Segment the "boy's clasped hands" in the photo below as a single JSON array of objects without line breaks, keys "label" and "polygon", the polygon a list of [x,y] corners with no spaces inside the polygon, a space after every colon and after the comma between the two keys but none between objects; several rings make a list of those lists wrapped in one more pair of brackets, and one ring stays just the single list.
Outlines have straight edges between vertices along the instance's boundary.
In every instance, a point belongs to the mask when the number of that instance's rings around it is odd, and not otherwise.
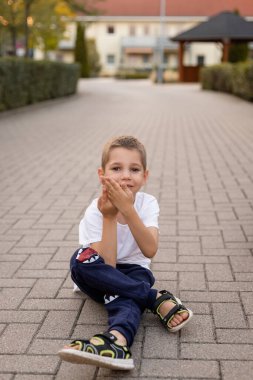
[{"label": "boy's clasped hands", "polygon": [[120,184],[113,179],[109,177],[105,176],[101,176],[102,186],[102,194],[98,200],[98,207],[101,213],[106,217],[112,217],[116,216],[119,212],[123,215],[132,207],[134,202],[134,198],[133,194],[126,184]]}]

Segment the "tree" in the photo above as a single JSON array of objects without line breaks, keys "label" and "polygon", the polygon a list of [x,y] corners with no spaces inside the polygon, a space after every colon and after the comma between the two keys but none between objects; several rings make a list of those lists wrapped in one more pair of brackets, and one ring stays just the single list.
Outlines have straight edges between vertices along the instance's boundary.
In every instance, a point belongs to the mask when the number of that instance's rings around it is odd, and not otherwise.
[{"label": "tree", "polygon": [[6,30],[11,37],[11,46],[12,54],[16,55],[17,38],[24,38],[25,56],[29,56],[29,49],[32,44],[39,46],[45,51],[56,48],[60,39],[61,39],[65,28],[65,22],[62,16],[71,17],[75,16],[77,12],[85,14],[95,14],[94,4],[92,9],[89,0],[83,0],[82,3],[78,0],[0,0],[0,7],[1,11],[0,18],[0,27],[2,30]]},{"label": "tree", "polygon": [[5,30],[9,33],[10,37],[10,42],[11,40],[9,54],[16,55],[16,51],[17,37],[22,27],[23,22],[22,11],[21,13],[22,0],[0,0],[0,7],[1,11],[0,22],[1,29]]},{"label": "tree", "polygon": [[96,48],[96,43],[94,39],[89,39],[87,40],[88,54],[88,59],[90,71],[90,76],[92,77],[96,77],[101,69],[101,66],[99,60],[99,55]]},{"label": "tree", "polygon": [[[232,63],[240,62],[241,61],[245,61],[248,59],[249,53],[248,43],[240,41],[238,42],[234,42],[230,44],[229,50],[228,61]],[[240,14],[238,10],[235,10],[234,13],[239,16],[240,16]]]},{"label": "tree", "polygon": [[75,55],[75,62],[76,62],[80,63],[81,67],[81,77],[86,78],[90,76],[90,71],[88,59],[88,53],[87,44],[85,36],[85,28],[81,23],[77,23],[76,39],[75,46],[74,57]]}]

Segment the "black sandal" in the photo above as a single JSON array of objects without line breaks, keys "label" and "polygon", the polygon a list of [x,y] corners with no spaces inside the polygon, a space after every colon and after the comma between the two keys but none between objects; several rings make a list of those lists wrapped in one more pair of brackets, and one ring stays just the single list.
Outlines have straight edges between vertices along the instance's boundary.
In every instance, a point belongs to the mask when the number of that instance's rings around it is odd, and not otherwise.
[{"label": "black sandal", "polygon": [[[118,339],[114,335],[108,332],[104,332],[103,334],[98,334],[93,336],[98,340],[98,343],[91,343],[90,340],[76,340],[70,343],[69,348],[64,348],[57,353],[63,360],[73,363],[82,364],[87,364],[119,370],[129,370],[134,368],[134,365],[131,353],[128,347],[119,345],[114,342]],[[73,349],[74,346],[79,346],[78,349]]]},{"label": "black sandal", "polygon": [[[171,293],[165,290],[158,292],[162,295],[158,298],[157,298],[151,311],[158,316],[163,325],[171,332],[177,332],[189,322],[193,315],[193,312],[189,309],[186,308],[182,303],[180,299],[176,297]],[[176,314],[180,314],[184,312],[188,312],[188,318],[175,327],[170,326],[169,324]],[[169,301],[168,300],[174,303],[176,305],[163,317],[159,312],[160,307],[165,301]]]}]

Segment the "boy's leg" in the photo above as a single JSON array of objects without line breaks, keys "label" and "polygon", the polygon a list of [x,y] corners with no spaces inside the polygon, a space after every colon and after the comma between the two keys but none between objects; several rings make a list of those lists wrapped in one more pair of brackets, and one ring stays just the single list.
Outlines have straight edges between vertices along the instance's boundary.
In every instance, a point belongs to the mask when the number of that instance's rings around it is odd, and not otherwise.
[{"label": "boy's leg", "polygon": [[[118,332],[123,335],[126,340],[128,346],[131,346],[132,344],[141,320],[141,316],[145,308],[141,306],[132,299],[119,296],[116,295],[115,297],[109,295],[105,297],[105,306],[107,310],[108,314],[108,323],[109,327],[108,331],[112,333]],[[132,265],[130,264],[122,265],[118,264],[117,267],[119,271],[130,278],[134,279],[138,281],[143,281],[147,283],[150,288],[153,286],[155,280],[150,270],[144,268],[138,265]]]},{"label": "boy's leg", "polygon": [[91,298],[95,299],[98,302],[103,302],[102,297],[103,294],[114,295],[132,299],[143,309],[152,307],[156,299],[157,294],[157,290],[151,288],[150,282],[139,277],[135,278],[131,274],[125,275],[124,270],[120,270],[104,263],[103,258],[93,250],[89,248],[86,249],[80,249],[75,252],[71,259],[71,272],[73,281],[77,284],[80,289],[89,295],[90,289],[92,294]]}]

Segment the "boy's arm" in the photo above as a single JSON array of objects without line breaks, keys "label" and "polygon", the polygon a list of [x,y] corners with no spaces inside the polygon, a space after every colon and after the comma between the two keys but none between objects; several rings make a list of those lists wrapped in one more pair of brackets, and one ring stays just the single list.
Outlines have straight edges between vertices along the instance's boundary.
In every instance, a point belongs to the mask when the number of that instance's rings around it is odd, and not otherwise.
[{"label": "boy's arm", "polygon": [[108,196],[111,201],[124,217],[139,247],[142,252],[146,257],[151,258],[156,254],[158,247],[158,229],[155,227],[146,227],[140,218],[134,207],[133,202],[133,195],[129,189],[125,186],[123,189],[117,182],[110,179],[106,179],[106,184],[108,191]]},{"label": "boy's arm", "polygon": [[140,249],[144,256],[150,258],[154,257],[157,251],[158,247],[158,229],[155,227],[146,227],[143,223],[133,206],[124,212],[122,212],[129,227]]},{"label": "boy's arm", "polygon": [[98,207],[103,215],[103,223],[102,236],[102,240],[98,242],[92,243],[91,246],[94,250],[98,252],[100,256],[104,259],[105,263],[114,267],[116,267],[117,253],[117,215],[118,211],[116,207],[112,205],[107,196],[105,189],[103,187],[103,192],[101,196],[98,201]]}]

